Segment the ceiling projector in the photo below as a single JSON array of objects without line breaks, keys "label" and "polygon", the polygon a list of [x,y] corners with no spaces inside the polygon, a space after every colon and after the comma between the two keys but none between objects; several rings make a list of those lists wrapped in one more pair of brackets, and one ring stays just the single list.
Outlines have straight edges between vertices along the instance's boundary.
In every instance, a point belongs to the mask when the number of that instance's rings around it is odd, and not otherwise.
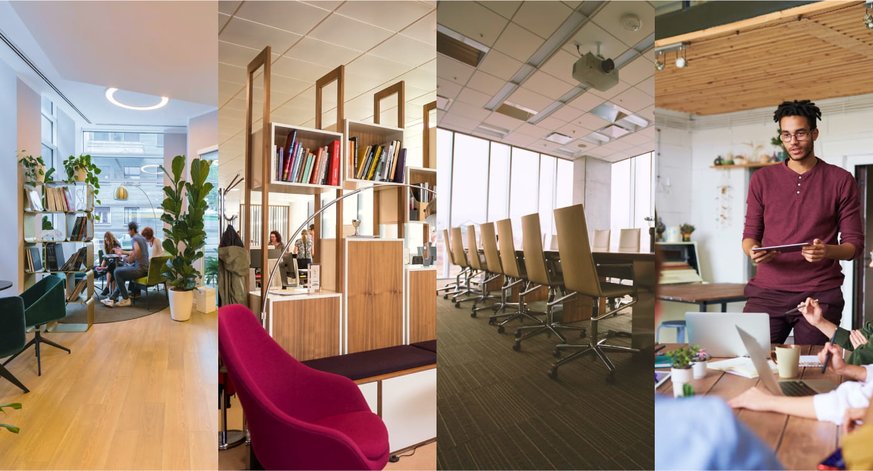
[{"label": "ceiling projector", "polygon": [[619,80],[618,72],[612,59],[605,59],[590,52],[583,56],[573,65],[572,76],[578,81],[600,91],[605,91],[617,84]]}]

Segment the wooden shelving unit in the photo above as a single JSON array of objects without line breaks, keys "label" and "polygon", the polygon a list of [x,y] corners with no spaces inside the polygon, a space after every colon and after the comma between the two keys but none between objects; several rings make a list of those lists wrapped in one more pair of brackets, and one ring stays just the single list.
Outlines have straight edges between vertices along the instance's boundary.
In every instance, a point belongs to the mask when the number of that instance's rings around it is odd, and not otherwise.
[{"label": "wooden shelving unit", "polygon": [[760,161],[756,163],[750,163],[739,165],[711,165],[710,168],[721,169],[726,169],[749,168],[760,168],[775,165],[781,164],[781,162],[767,162],[761,163]]},{"label": "wooden shelving unit", "polygon": [[[315,195],[326,191],[342,189],[343,175],[342,163],[345,159],[343,153],[343,135],[339,133],[277,123],[271,123],[271,139],[269,144],[272,151],[268,157],[270,177],[268,181],[269,185],[267,191],[272,192]],[[276,152],[277,146],[284,147],[287,137],[296,132],[296,138],[304,148],[313,149],[326,146],[330,148],[336,140],[339,144],[339,177],[337,185],[316,184],[286,181],[279,179],[278,174],[279,157]],[[252,191],[262,191],[263,159],[253,159],[253,172]],[[261,138],[262,132],[258,130],[252,137],[253,151],[262,147]]]},{"label": "wooden shelving unit", "polygon": [[[32,286],[40,279],[47,276],[63,276],[65,280],[65,296],[68,305],[77,304],[86,306],[86,324],[58,324],[50,329],[51,331],[74,332],[83,332],[88,330],[94,322],[94,251],[93,247],[94,229],[94,189],[86,183],[53,182],[40,184],[25,184],[23,188],[25,205],[23,212],[23,237],[26,261],[33,248],[38,252],[41,268],[37,270],[29,270],[25,262],[24,289]],[[47,192],[48,188],[66,188],[69,194],[71,207],[64,210],[48,210]],[[79,270],[60,270],[61,267],[84,247],[85,251],[84,263]],[[54,268],[47,267],[47,248],[48,244],[54,244],[62,250],[63,260],[57,260]],[[73,232],[78,218],[83,218],[84,231],[80,228],[80,236],[73,238]],[[85,286],[75,298],[70,300],[77,284],[84,280]],[[33,194],[38,196],[41,208],[31,206],[30,199]],[[51,222],[52,230],[42,229],[44,217]]]},{"label": "wooden shelving unit", "polygon": [[[430,203],[433,199],[433,195],[430,191],[420,190],[418,192],[417,198],[414,190],[407,188],[405,193],[407,194],[405,207],[406,213],[406,220],[410,223],[420,223],[424,224],[427,217],[433,209]],[[436,170],[425,168],[407,167],[407,181],[412,185],[417,185],[426,184],[430,190],[434,190],[436,183]]]}]

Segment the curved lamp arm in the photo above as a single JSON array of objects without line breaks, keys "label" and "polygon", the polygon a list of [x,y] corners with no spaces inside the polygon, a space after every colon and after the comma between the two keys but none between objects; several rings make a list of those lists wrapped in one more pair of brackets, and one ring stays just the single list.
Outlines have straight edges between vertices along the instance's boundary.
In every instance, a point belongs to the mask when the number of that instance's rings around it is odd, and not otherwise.
[{"label": "curved lamp arm", "polygon": [[[405,187],[418,189],[430,192],[435,197],[437,196],[436,192],[432,189],[406,183],[401,184],[383,185],[376,184],[354,190],[335,199],[327,203],[305,220],[295,231],[285,244],[278,258],[282,259],[298,236],[309,224],[312,221],[326,210],[335,204],[340,201],[369,189],[373,189],[379,187]],[[270,271],[269,276],[266,282],[267,290],[265,290],[266,295],[263,297],[259,316],[263,325],[265,319],[264,315],[269,293],[269,288],[272,284],[272,280],[279,263],[275,263]],[[261,282],[264,283],[263,276]]]}]

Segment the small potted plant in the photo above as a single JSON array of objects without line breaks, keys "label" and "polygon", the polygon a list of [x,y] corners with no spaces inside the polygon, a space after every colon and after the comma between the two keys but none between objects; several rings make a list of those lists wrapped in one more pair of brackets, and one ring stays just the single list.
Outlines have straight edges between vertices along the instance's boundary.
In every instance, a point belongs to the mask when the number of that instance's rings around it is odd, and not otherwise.
[{"label": "small potted plant", "polygon": [[35,184],[40,184],[44,182],[51,182],[54,168],[46,170],[45,164],[41,156],[36,157],[24,153],[27,151],[21,150],[22,155],[18,162],[24,167],[25,171],[24,175],[26,183]]},{"label": "small potted plant", "polygon": [[674,397],[679,397],[686,396],[685,385],[690,383],[692,379],[692,360],[700,347],[694,346],[682,346],[666,354],[671,360],[671,378],[673,386]]},{"label": "small potted plant", "polygon": [[702,347],[699,347],[694,355],[692,359],[692,365],[693,379],[703,379],[706,375],[707,364],[711,357]]},{"label": "small potted plant", "polygon": [[[12,408],[10,409],[20,410],[22,407],[21,403],[8,403],[6,404],[0,404],[0,412],[3,412],[5,414],[4,408]],[[15,433],[19,433],[20,429],[19,427],[9,424],[4,423],[0,423],[0,428],[4,428],[10,432]]]},{"label": "small potted plant", "polygon": [[[93,186],[95,198],[98,193],[100,187],[98,175],[101,173],[101,169],[92,162],[91,156],[87,154],[77,156],[70,155],[64,162],[64,165],[67,176],[67,182],[71,183],[76,182],[85,182]],[[96,200],[98,204],[101,202]]]},{"label": "small potted plant", "polygon": [[777,128],[777,133],[776,137],[771,138],[771,144],[778,149],[778,153],[774,153],[773,162],[781,162],[787,159],[788,155],[786,151],[783,146],[783,143],[781,139],[781,130]]},{"label": "small potted plant", "polygon": [[683,223],[685,224],[680,225],[680,231],[682,235],[682,242],[689,242],[691,239],[691,234],[695,231],[695,226],[691,225],[687,223]]}]

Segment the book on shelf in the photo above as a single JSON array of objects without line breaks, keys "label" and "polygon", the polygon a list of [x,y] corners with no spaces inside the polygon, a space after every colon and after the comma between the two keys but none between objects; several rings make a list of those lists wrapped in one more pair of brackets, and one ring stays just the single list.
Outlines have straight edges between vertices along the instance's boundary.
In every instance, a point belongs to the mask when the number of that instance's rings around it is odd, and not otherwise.
[{"label": "book on shelf", "polygon": [[58,260],[64,260],[62,245],[58,243],[47,243],[45,247],[46,251],[46,255],[45,266],[48,271],[59,271],[60,267]]},{"label": "book on shelf", "polygon": [[44,211],[44,208],[42,204],[42,199],[38,190],[34,189],[31,189],[27,191],[29,204],[29,208],[34,211]]},{"label": "book on shelf", "polygon": [[85,262],[87,255],[87,246],[81,248],[67,260],[65,264],[61,267],[59,271],[79,271]]},{"label": "book on shelf", "polygon": [[76,200],[74,200],[73,195],[68,187],[64,186],[52,187],[45,187],[46,203],[46,210],[56,212],[70,212],[76,210]]},{"label": "book on shelf", "polygon": [[349,140],[349,150],[351,155],[349,162],[353,164],[352,173],[353,177],[360,180],[383,181],[400,183],[404,181],[403,173],[406,149],[402,148],[400,140],[395,140],[382,144],[359,147],[357,138],[352,136]]},{"label": "book on shelf", "polygon": [[30,272],[39,272],[43,270],[41,251],[40,247],[27,247],[26,251],[27,267]]},{"label": "book on shelf", "polygon": [[332,142],[328,145],[312,148],[305,147],[297,138],[297,131],[293,130],[286,138],[285,146],[276,146],[275,155],[277,161],[276,174],[278,181],[309,184],[339,186],[340,149],[338,140]]},{"label": "book on shelf", "polygon": [[72,302],[78,300],[82,292],[84,292],[87,285],[87,279],[83,278],[77,282],[75,286],[66,300],[68,302]]},{"label": "book on shelf", "polygon": [[70,241],[84,241],[88,239],[89,231],[89,222],[87,216],[77,216],[73,225],[69,238]]}]

